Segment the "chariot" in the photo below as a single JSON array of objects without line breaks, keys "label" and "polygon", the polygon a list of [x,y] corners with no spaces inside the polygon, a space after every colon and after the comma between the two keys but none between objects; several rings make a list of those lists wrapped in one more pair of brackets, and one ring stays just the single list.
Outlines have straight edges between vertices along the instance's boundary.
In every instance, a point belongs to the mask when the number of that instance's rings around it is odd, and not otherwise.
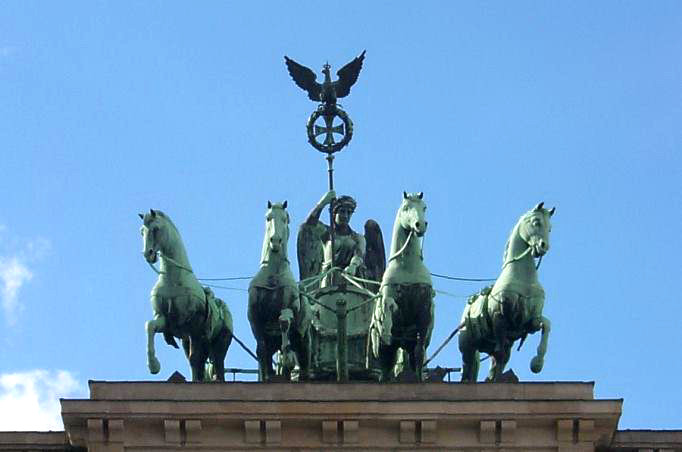
[{"label": "chariot", "polygon": [[336,380],[340,374],[342,379],[359,380],[380,380],[380,370],[378,361],[368,352],[369,328],[376,301],[369,293],[351,285],[339,285],[316,289],[306,296],[309,300],[314,313],[311,332],[311,342],[312,358],[310,368],[310,378],[317,380]]}]

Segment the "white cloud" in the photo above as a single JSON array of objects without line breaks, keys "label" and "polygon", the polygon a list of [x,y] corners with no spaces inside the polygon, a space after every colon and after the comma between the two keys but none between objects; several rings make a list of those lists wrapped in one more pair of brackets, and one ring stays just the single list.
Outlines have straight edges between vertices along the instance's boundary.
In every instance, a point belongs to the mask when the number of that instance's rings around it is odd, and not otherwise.
[{"label": "white cloud", "polygon": [[16,47],[12,46],[6,46],[8,45],[4,46],[0,46],[0,57],[8,57],[12,55],[16,52]]},{"label": "white cloud", "polygon": [[6,323],[11,326],[16,324],[19,313],[23,307],[19,297],[22,287],[33,278],[33,273],[29,266],[45,257],[51,249],[51,244],[47,239],[37,238],[28,240],[9,237],[6,227],[0,224],[0,306],[4,315]]},{"label": "white cloud", "polygon": [[4,258],[0,258],[0,279],[2,286],[0,289],[0,297],[2,301],[2,306],[7,323],[12,325],[16,322],[19,305],[18,298],[19,291],[26,281],[30,281],[33,276],[32,272],[23,264],[19,260],[16,256],[8,259]]},{"label": "white cloud", "polygon": [[0,431],[26,431],[63,430],[59,398],[83,396],[85,389],[74,377],[70,372],[62,370],[52,371],[38,369],[26,372],[16,373],[0,374]]}]

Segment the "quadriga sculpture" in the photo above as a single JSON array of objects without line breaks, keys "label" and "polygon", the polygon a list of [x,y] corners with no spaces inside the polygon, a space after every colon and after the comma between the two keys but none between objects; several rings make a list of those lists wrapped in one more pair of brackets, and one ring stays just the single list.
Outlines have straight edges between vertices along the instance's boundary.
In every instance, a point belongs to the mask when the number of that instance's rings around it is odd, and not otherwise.
[{"label": "quadriga sculpture", "polygon": [[530,367],[534,373],[539,373],[543,367],[550,328],[550,320],[542,315],[545,293],[537,278],[537,270],[534,258],[541,257],[549,250],[550,220],[556,208],[546,210],[542,202],[522,216],[512,230],[506,245],[501,273],[494,285],[483,290],[470,298],[464,311],[460,325],[459,344],[463,362],[462,381],[473,382],[477,380],[479,365],[479,353],[483,352],[491,355],[491,366],[487,381],[498,381],[509,359],[514,341],[520,339],[524,341],[527,335],[542,330],[542,334],[536,357],[531,360]]},{"label": "quadriga sculpture", "polygon": [[429,344],[434,321],[433,310],[433,302],[434,292],[429,271],[424,264],[420,239],[425,234],[428,223],[425,218],[426,205],[423,200],[423,193],[408,194],[404,192],[403,199],[394,223],[389,262],[380,286],[381,296],[377,302],[370,329],[370,343],[374,356],[379,358],[382,370],[382,381],[390,379],[396,362],[398,349],[401,348],[407,352],[411,369],[415,372],[418,381],[422,381],[422,373],[425,351]]},{"label": "quadriga sculpture", "polygon": [[[155,333],[163,333],[165,341],[171,346],[178,348],[175,338],[181,339],[182,345],[191,367],[193,381],[202,381],[208,378],[224,382],[224,361],[233,336],[233,328],[232,317],[225,303],[214,296],[210,289],[201,286],[194,274],[188,259],[186,251],[177,228],[166,214],[158,210],[151,210],[148,214],[138,214],[143,221],[141,229],[143,240],[143,256],[151,266],[160,258],[160,269],[157,281],[151,292],[151,301],[154,319],[146,322],[148,363],[151,374],[158,374],[161,365],[155,355],[154,338]],[[205,376],[205,366],[210,358],[214,375]]]},{"label": "quadriga sculpture", "polygon": [[311,348],[309,331],[312,319],[312,313],[308,303],[301,301],[297,284],[291,271],[287,250],[289,235],[289,216],[286,210],[287,202],[279,203],[268,202],[265,218],[265,234],[263,242],[260,269],[251,281],[248,292],[248,318],[257,343],[257,354],[259,365],[259,381],[268,381],[274,374],[272,359],[274,353],[280,350],[284,369],[284,376],[288,378],[297,361],[299,368],[299,380],[307,379],[310,362],[310,352]]}]

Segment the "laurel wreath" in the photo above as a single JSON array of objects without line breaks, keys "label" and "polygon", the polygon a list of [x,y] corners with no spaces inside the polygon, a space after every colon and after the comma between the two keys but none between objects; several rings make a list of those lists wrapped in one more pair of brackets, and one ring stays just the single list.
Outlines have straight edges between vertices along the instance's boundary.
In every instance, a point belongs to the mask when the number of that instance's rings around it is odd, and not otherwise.
[{"label": "laurel wreath", "polygon": [[326,145],[317,141],[314,132],[314,123],[323,115],[324,109],[320,108],[313,112],[310,116],[306,124],[308,139],[309,143],[316,149],[321,152],[331,154],[339,151],[351,141],[353,134],[353,122],[345,111],[338,107],[334,107],[334,117],[339,117],[342,121],[344,125],[344,134],[342,140],[331,145]]}]

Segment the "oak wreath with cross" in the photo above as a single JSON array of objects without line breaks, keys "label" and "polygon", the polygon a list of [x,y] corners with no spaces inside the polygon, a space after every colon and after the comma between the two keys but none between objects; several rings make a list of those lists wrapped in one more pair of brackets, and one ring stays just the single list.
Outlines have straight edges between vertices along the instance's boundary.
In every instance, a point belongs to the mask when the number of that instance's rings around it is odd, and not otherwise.
[{"label": "oak wreath with cross", "polygon": [[[309,143],[317,150],[329,154],[334,153],[339,151],[349,143],[353,135],[353,124],[348,114],[336,105],[323,105],[310,115],[306,126]],[[321,116],[326,124],[322,126],[315,124]],[[334,134],[342,135],[342,139],[338,142],[335,141]],[[334,120],[338,117],[343,123],[334,126]],[[322,135],[325,135],[324,143],[320,143],[317,138]]]}]

